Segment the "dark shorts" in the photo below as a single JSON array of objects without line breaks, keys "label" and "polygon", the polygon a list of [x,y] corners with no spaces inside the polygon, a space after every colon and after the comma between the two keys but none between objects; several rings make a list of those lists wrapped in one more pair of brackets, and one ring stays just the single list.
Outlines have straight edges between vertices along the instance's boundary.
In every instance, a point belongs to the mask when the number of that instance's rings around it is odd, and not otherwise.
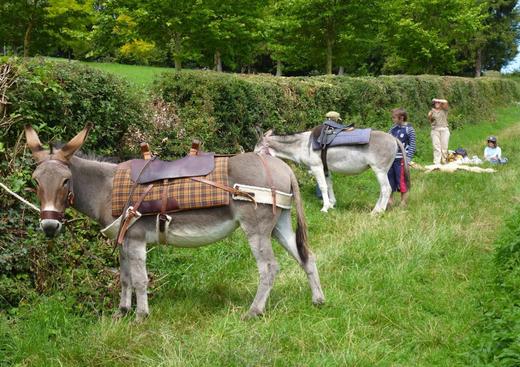
[{"label": "dark shorts", "polygon": [[388,173],[388,178],[393,192],[399,192],[404,193],[408,191],[408,187],[407,187],[405,178],[404,169],[404,161],[401,157],[397,159],[395,159]]}]

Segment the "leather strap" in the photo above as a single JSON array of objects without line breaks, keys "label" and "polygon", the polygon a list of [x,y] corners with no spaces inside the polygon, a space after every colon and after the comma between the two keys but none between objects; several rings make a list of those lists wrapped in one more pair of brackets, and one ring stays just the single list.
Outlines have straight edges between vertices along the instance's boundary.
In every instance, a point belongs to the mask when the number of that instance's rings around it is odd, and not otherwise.
[{"label": "leather strap", "polygon": [[40,213],[40,219],[43,220],[48,219],[57,220],[61,222],[64,222],[64,213],[56,211],[48,210],[42,210]]},{"label": "leather strap", "polygon": [[[122,244],[129,222],[125,217],[119,228],[114,249],[118,245]],[[126,213],[130,205],[131,199],[135,190],[138,185],[137,179],[130,191],[128,198],[123,209],[123,214]],[[147,160],[145,165],[141,169],[138,176],[138,180],[140,178],[143,172],[148,166],[151,162],[155,160],[155,156],[152,156],[151,159]],[[142,200],[138,203],[141,204]],[[151,189],[151,187],[149,186],[148,187]],[[152,183],[151,186],[153,187]]]},{"label": "leather strap", "polygon": [[327,154],[328,146],[323,146],[321,152],[321,158],[324,171],[325,177],[328,177],[329,176],[329,172],[327,160]]},{"label": "leather strap", "polygon": [[208,180],[204,178],[200,177],[191,177],[191,180],[207,184],[218,188],[231,193],[236,196],[241,196],[246,197],[252,201],[255,205],[255,209],[257,205],[256,201],[252,195],[248,193],[216,182]]},{"label": "leather strap", "polygon": [[164,233],[166,229],[165,226],[167,220],[166,215],[167,206],[168,198],[168,179],[164,179],[163,184],[161,190],[161,207],[159,217],[159,231],[160,233]]},{"label": "leather strap", "polygon": [[257,155],[261,161],[263,166],[266,173],[268,184],[271,190],[272,198],[272,210],[274,216],[276,213],[276,189],[274,186],[271,173],[269,168],[265,159],[262,155],[258,154]]},{"label": "leather strap", "polygon": [[116,244],[121,245],[122,244],[131,219],[136,216],[137,211],[144,199],[153,187],[153,184],[149,184],[146,188],[133,207],[128,212],[127,216],[123,220],[118,234]]}]

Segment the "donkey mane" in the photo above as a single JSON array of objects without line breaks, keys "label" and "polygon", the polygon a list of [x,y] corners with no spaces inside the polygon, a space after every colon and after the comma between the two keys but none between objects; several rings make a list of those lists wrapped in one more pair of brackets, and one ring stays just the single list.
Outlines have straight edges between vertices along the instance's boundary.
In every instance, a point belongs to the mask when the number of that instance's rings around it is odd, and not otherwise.
[{"label": "donkey mane", "polygon": [[[86,160],[99,162],[104,163],[112,163],[117,164],[123,161],[118,157],[113,156],[109,157],[101,156],[93,152],[84,153],[80,148],[74,155],[78,157]],[[53,152],[53,150],[58,150],[62,148],[65,144],[61,142],[55,142],[50,144],[49,145],[51,155]]]}]

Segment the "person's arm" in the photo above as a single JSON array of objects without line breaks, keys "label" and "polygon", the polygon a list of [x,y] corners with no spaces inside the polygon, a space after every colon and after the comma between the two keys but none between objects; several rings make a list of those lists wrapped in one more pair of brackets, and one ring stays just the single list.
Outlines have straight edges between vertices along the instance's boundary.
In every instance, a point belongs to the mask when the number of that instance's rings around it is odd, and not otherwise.
[{"label": "person's arm", "polygon": [[486,160],[490,160],[492,158],[491,155],[490,148],[488,147],[486,147],[484,151],[484,159]]},{"label": "person's arm", "polygon": [[416,152],[416,135],[415,131],[413,127],[410,127],[409,130],[409,143],[408,148],[407,155],[409,162],[411,162]]},{"label": "person's arm", "polygon": [[431,125],[433,122],[433,112],[430,110],[428,114],[428,119]]}]

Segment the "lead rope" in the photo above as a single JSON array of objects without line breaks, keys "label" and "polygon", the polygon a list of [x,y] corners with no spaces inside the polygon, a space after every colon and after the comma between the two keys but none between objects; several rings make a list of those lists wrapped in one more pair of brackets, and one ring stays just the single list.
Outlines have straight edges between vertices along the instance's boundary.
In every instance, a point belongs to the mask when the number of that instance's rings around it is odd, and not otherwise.
[{"label": "lead rope", "polygon": [[40,209],[36,206],[17,194],[11,190],[5,185],[1,182],[0,183],[0,187],[1,187],[10,194],[26,205],[33,210],[39,213],[40,213]]}]

